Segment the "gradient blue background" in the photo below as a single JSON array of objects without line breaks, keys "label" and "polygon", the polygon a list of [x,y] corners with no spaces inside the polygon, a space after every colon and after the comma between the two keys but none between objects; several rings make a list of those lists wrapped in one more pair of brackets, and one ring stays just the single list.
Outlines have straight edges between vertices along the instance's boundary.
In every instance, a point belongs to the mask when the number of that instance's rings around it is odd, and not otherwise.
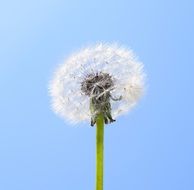
[{"label": "gradient blue background", "polygon": [[148,77],[147,82],[147,93],[136,108],[126,116],[121,117],[112,125],[106,126],[105,137],[105,190],[194,190],[194,105],[193,101],[194,95],[193,85],[194,81],[194,2],[187,0],[132,1],[122,0],[93,1],[87,0],[82,1],[42,0],[25,1],[21,0],[8,0],[0,2],[0,125],[0,190],[88,190],[94,189],[95,179],[95,128],[91,128],[89,124],[73,127],[65,123],[50,110],[49,98],[47,90],[48,83],[56,66],[63,61],[66,56],[83,46],[97,41],[118,42],[134,49],[145,66]]}]

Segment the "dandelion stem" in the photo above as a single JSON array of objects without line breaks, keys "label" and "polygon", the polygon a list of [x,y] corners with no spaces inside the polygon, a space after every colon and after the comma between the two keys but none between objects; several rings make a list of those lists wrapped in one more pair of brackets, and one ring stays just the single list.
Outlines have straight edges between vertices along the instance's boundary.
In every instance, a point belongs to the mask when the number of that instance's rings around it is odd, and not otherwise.
[{"label": "dandelion stem", "polygon": [[102,113],[98,115],[96,122],[96,190],[103,190],[103,157],[104,141],[104,120],[103,115]]}]

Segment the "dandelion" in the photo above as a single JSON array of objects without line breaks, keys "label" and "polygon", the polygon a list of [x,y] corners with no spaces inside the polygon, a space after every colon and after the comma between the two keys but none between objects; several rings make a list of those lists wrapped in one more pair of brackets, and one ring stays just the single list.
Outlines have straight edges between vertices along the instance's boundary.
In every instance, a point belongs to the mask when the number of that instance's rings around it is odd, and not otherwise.
[{"label": "dandelion", "polygon": [[97,151],[96,190],[103,190],[103,144],[104,124],[109,124],[115,121],[116,118],[121,115],[128,112],[131,108],[135,106],[140,97],[142,96],[144,88],[144,75],[142,63],[138,61],[132,50],[120,46],[116,44],[108,44],[100,43],[93,46],[87,47],[72,55],[57,69],[49,88],[52,99],[52,106],[54,111],[64,119],[73,123],[76,123],[89,120],[92,127],[96,124],[97,136],[96,134],[97,142]]}]

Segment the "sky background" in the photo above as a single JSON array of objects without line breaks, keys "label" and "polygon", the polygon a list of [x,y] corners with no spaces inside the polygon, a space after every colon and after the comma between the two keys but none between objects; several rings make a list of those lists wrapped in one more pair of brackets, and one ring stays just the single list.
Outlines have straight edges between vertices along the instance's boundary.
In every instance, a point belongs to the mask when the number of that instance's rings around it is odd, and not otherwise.
[{"label": "sky background", "polygon": [[193,86],[194,80],[194,2],[187,0],[132,0],[108,1],[74,0],[69,1],[55,0],[33,0],[28,1],[20,0],[0,1],[0,124],[0,190],[90,190],[95,189],[95,129],[87,125],[70,126],[54,114],[50,108],[50,99],[47,88],[54,70],[69,54],[83,46],[100,41],[107,42],[118,42],[132,48],[144,64],[147,75],[147,92],[136,108],[131,111],[128,115],[118,118],[116,123],[105,127],[105,165],[104,190],[194,190],[194,104],[193,100],[194,94]]}]

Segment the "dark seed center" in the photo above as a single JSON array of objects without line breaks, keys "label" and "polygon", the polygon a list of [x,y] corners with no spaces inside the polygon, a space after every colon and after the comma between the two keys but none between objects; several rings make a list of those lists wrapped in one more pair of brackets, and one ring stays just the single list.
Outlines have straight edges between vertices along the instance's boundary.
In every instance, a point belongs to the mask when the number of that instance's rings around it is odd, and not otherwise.
[{"label": "dark seed center", "polygon": [[112,76],[106,73],[98,72],[100,73],[96,72],[98,73],[92,73],[87,75],[81,83],[81,89],[82,93],[88,96],[97,96],[101,94],[106,91],[109,92],[114,85],[113,81]]}]

